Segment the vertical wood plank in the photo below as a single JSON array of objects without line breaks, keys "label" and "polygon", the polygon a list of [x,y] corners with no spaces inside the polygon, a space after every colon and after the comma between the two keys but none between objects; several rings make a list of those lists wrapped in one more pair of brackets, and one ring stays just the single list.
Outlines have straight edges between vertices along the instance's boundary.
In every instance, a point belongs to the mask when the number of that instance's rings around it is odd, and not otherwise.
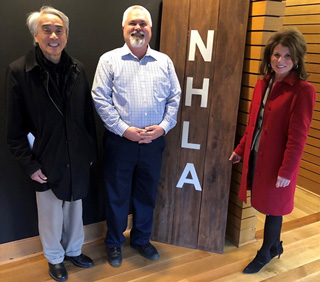
[{"label": "vertical wood plank", "polygon": [[[212,98],[208,131],[207,149],[206,152],[204,180],[202,196],[199,232],[198,248],[222,253],[224,245],[229,196],[229,192],[231,176],[231,163],[227,160],[233,149],[237,121],[238,107],[239,102],[246,36],[248,14],[249,10],[249,0],[235,1],[229,0],[225,0],[220,3],[218,30],[216,40],[217,44],[216,48],[215,65],[216,65],[212,90],[211,94]],[[227,14],[233,21],[225,20]]]},{"label": "vertical wood plank", "polygon": [[[179,111],[177,124],[175,128],[171,130],[165,138],[166,142],[166,148],[163,157],[163,162],[160,180],[158,190],[157,201],[154,213],[154,219],[152,239],[158,241],[172,243],[172,232],[174,212],[175,189],[177,182],[177,177],[179,173],[178,169],[178,165],[180,153],[179,149],[181,145],[180,137],[181,133],[180,123],[181,119],[181,111]],[[172,59],[181,87],[183,93],[184,91],[185,63],[187,48],[188,24],[189,20],[188,16],[189,12],[189,0],[182,1],[179,5],[174,1],[168,0],[164,0],[163,5],[160,47],[160,51],[168,55]]]},{"label": "vertical wood plank", "polygon": [[[173,60],[183,90],[178,125],[167,137],[167,143],[154,218],[153,239],[173,244],[219,252],[223,250],[231,172],[228,156],[232,150],[236,126],[238,101],[240,90],[246,31],[249,7],[249,0],[239,0],[236,4],[229,0],[197,0],[181,1],[164,0],[161,39],[161,51],[169,55]],[[208,30],[214,30],[214,37],[211,61],[205,62],[198,47],[196,46],[195,61],[188,61],[190,36],[192,29],[198,32],[206,47]],[[201,95],[192,95],[191,107],[185,104],[186,88],[186,81],[188,77],[193,79],[192,89],[203,89],[203,79],[209,79],[209,87],[206,107],[201,107]],[[178,181],[188,163],[193,164],[203,190],[198,192],[193,184],[184,184],[181,189],[176,187]],[[201,149],[181,148],[181,140],[184,121],[189,122],[188,143],[199,144]],[[219,225],[214,224],[215,219]]]},{"label": "vertical wood plank", "polygon": [[[206,144],[211,96],[209,93],[208,102],[208,106],[205,108],[200,107],[201,100],[201,96],[193,95],[191,106],[185,106],[185,96],[182,100],[182,109],[181,122],[188,121],[190,126],[188,141],[191,143],[200,144],[200,150],[181,148],[179,164],[179,175],[181,175],[187,163],[192,163],[196,170],[201,186],[203,185],[204,163],[206,148]],[[194,185],[188,184],[184,184],[183,189],[176,189],[175,198],[175,210],[173,232],[173,244],[197,248],[199,218],[201,199],[201,191],[196,191]],[[217,30],[219,1],[191,0],[189,19],[189,35],[192,30],[197,30],[205,44],[207,43],[207,34],[208,30]],[[193,88],[200,89],[202,88],[204,78],[210,78],[209,90],[213,83],[214,61],[205,63],[197,47],[195,61],[188,61],[188,52],[186,59],[186,70],[185,77],[193,77]],[[214,39],[213,51],[216,44]],[[187,43],[190,44],[190,37]]]}]

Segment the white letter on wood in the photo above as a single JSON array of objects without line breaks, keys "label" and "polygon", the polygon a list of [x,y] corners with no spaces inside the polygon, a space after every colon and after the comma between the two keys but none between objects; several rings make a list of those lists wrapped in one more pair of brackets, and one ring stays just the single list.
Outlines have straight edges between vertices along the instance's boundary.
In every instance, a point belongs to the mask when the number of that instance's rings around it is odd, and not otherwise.
[{"label": "white letter on wood", "polygon": [[181,147],[184,148],[200,150],[200,144],[198,144],[188,143],[189,129],[189,123],[188,121],[184,121],[183,124],[182,139],[182,143]]},{"label": "white letter on wood", "polygon": [[[195,186],[195,190],[200,191],[202,191],[200,183],[196,173],[194,165],[191,163],[187,163],[187,164],[180,178],[176,187],[178,188],[182,188],[184,184],[185,183],[192,184]],[[192,178],[190,179],[187,178],[187,177],[190,171],[190,173]]]},{"label": "white letter on wood", "polygon": [[192,96],[193,94],[197,95],[201,95],[201,102],[200,106],[205,108],[207,107],[208,97],[209,84],[209,80],[208,78],[204,78],[203,80],[203,84],[202,89],[196,89],[192,88],[193,84],[193,78],[191,77],[187,77],[186,95],[185,106],[191,106]]},{"label": "white letter on wood", "polygon": [[212,58],[212,54],[214,37],[214,30],[208,30],[207,37],[207,47],[205,47],[204,43],[201,38],[199,32],[196,30],[191,30],[190,39],[189,57],[188,60],[190,61],[194,61],[195,59],[196,45],[197,45],[201,54],[205,62],[210,62]]}]

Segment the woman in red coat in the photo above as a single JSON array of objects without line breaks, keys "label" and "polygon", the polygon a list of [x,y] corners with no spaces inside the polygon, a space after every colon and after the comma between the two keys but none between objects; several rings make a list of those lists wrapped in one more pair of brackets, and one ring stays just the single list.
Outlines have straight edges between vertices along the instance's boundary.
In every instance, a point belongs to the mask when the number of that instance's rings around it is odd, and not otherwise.
[{"label": "woman in red coat", "polygon": [[315,88],[305,80],[307,77],[304,60],[307,46],[302,34],[296,29],[286,29],[274,34],[269,40],[265,48],[262,62],[260,68],[261,74],[265,76],[257,82],[254,91],[250,111],[248,124],[245,132],[239,144],[230,157],[233,163],[238,163],[243,157],[243,169],[239,197],[246,202],[247,190],[251,190],[251,203],[253,207],[266,215],[263,244],[253,261],[244,269],[243,273],[256,273],[273,258],[283,253],[282,241],[280,241],[280,235],[282,224],[282,216],[292,212],[294,204],[294,196],[300,161],[303,151],[312,117],[315,100]]}]

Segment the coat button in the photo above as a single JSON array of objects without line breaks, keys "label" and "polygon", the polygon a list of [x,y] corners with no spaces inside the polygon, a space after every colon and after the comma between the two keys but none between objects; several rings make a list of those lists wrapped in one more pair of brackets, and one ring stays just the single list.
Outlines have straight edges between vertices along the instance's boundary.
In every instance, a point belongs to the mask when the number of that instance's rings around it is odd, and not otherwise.
[{"label": "coat button", "polygon": [[70,164],[67,164],[66,167],[69,168],[70,168]]}]

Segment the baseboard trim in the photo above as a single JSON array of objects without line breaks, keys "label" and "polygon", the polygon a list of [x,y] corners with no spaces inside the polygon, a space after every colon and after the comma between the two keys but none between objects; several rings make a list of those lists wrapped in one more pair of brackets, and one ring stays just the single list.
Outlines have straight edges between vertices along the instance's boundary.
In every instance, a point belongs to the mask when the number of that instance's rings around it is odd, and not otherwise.
[{"label": "baseboard trim", "polygon": [[[42,249],[41,241],[39,236],[29,238],[2,244],[0,244],[0,265],[6,264],[12,262],[14,262],[43,254]],[[105,221],[103,221],[84,226],[85,239],[84,244],[90,243],[105,237],[106,231],[107,230]],[[127,230],[132,228],[132,215],[128,215],[128,223]]]}]

